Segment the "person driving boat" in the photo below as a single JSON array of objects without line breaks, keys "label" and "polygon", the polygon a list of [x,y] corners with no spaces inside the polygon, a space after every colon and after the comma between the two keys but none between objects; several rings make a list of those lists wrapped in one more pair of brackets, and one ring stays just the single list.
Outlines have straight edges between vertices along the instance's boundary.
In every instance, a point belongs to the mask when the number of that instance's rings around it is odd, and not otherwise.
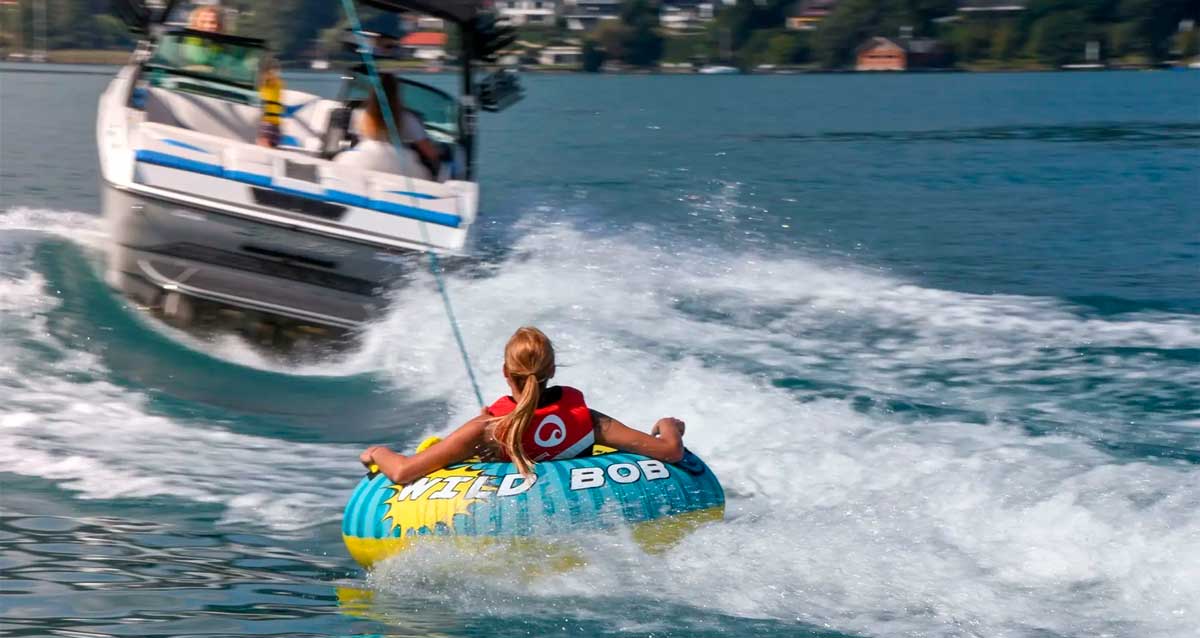
[{"label": "person driving boat", "polygon": [[192,10],[189,15],[187,27],[192,30],[199,31],[220,33],[224,32],[223,18],[222,13],[219,7],[215,5],[203,5]]},{"label": "person driving boat", "polygon": [[334,163],[365,169],[406,175],[423,179],[435,179],[440,169],[439,153],[426,133],[422,122],[412,111],[405,109],[400,98],[395,77],[389,74],[380,74],[379,79],[384,93],[387,97],[389,109],[395,119],[402,147],[395,146],[392,142],[383,109],[374,90],[370,92],[357,127],[361,139],[354,147],[337,155],[334,159]]},{"label": "person driving boat", "polygon": [[179,58],[188,63],[188,70],[208,72],[218,66],[243,63],[243,61],[230,57],[224,47],[206,38],[204,34],[225,34],[225,26],[223,13],[217,5],[203,5],[193,9],[188,15],[187,30],[196,33],[191,36],[184,37],[177,44]]}]

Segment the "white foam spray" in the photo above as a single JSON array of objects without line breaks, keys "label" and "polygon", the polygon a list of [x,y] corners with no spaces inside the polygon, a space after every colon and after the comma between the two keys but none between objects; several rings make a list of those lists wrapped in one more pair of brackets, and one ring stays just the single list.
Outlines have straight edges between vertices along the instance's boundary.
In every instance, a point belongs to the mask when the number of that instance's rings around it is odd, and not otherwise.
[{"label": "white foam spray", "polygon": [[58,211],[48,209],[24,207],[17,207],[4,211],[0,216],[0,231],[5,232],[26,231],[59,237],[88,248],[101,249],[108,236],[104,229],[101,218],[91,213]]},{"label": "white foam spray", "polygon": [[[923,636],[1188,635],[1200,617],[1200,497],[1195,466],[1120,460],[1094,447],[1085,437],[1033,436],[995,419],[1026,401],[1027,384],[1103,370],[1106,362],[1067,355],[1073,347],[1172,349],[1200,347],[1200,321],[1194,316],[1158,313],[1092,319],[1053,299],[942,292],[860,271],[805,260],[667,250],[620,239],[596,240],[562,229],[532,233],[492,278],[451,281],[466,336],[490,398],[504,390],[497,370],[503,343],[515,326],[537,324],[556,340],[561,364],[557,381],[583,387],[593,405],[641,428],[668,413],[688,420],[687,444],[709,461],[730,494],[729,521],[704,529],[662,557],[609,546],[585,569],[531,582],[509,575],[458,571],[453,556],[404,556],[377,574],[377,587],[414,596],[413,574],[436,574],[448,603],[485,614],[519,599],[515,615],[551,607],[601,615],[625,598],[652,599],[741,617],[773,619],[870,634]],[[412,288],[369,334],[362,358],[392,373],[396,384],[417,395],[457,397],[461,420],[474,414],[462,371],[431,286]],[[771,384],[779,373],[852,387],[855,394],[888,393],[981,412],[992,425],[962,423],[952,417],[915,422],[855,408],[851,399],[792,392]],[[1146,358],[1114,377],[1113,384],[1145,384],[1145,375],[1200,381],[1194,368]],[[1108,418],[1077,404],[1079,396],[1062,390],[1039,399],[1044,412],[1063,418]],[[920,374],[934,369],[963,382],[934,384]]]},{"label": "white foam spray", "polygon": [[[87,499],[128,499],[165,498],[218,505],[225,522],[246,522],[281,531],[297,530],[339,519],[338,504],[357,480],[355,446],[298,443],[235,433],[213,423],[181,422],[153,413],[145,396],[107,381],[108,373],[95,355],[68,347],[46,329],[46,314],[58,306],[58,300],[36,272],[13,278],[0,277],[0,471],[46,479]],[[287,498],[281,499],[279,486],[286,485]],[[262,481],[265,472],[275,477],[275,481]]]},{"label": "white foam spray", "polygon": [[[1118,423],[1134,415],[1147,426],[1195,431],[1195,415],[1141,413],[1136,404],[1103,396],[1200,381],[1193,366],[1158,357],[1153,352],[1200,347],[1200,320],[1191,315],[1150,312],[1097,318],[1052,298],[956,294],[820,261],[675,248],[627,237],[596,239],[562,227],[529,233],[492,276],[451,278],[448,284],[487,397],[503,392],[498,366],[504,341],[518,325],[537,324],[557,341],[560,382],[583,387],[593,405],[641,428],[668,413],[688,420],[687,444],[710,462],[729,495],[728,521],[701,530],[664,555],[647,556],[620,537],[603,540],[589,566],[561,575],[516,580],[505,572],[461,570],[456,557],[434,553],[400,558],[379,571],[375,586],[435,599],[455,610],[605,618],[624,600],[651,600],[736,618],[758,618],[877,635],[948,636],[1190,636],[1200,624],[1200,474],[1193,465],[1120,458],[1094,446],[1084,429],[1057,436],[1030,436],[1009,418],[1028,405],[1063,423],[1079,418]],[[181,423],[149,412],[144,396],[110,383],[96,361],[48,337],[38,327],[54,302],[35,273],[4,281],[0,469],[54,480],[88,498],[170,496],[224,505],[227,522],[253,520],[286,529],[298,520],[335,520],[352,477],[346,446],[289,443],[232,433],[212,424]],[[411,397],[443,399],[458,407],[446,429],[476,412],[433,282],[418,277],[338,370],[382,374]],[[896,396],[982,415],[982,425],[948,416],[923,420],[855,406],[854,395]],[[313,509],[277,511],[252,477],[275,466]],[[776,387],[783,376],[846,389],[844,394]],[[63,356],[49,365],[27,346],[32,341]],[[1103,374],[1101,390],[1071,386],[1076,378]],[[1107,349],[1145,350],[1137,355],[1087,354]],[[650,620],[630,627],[654,631]]]}]

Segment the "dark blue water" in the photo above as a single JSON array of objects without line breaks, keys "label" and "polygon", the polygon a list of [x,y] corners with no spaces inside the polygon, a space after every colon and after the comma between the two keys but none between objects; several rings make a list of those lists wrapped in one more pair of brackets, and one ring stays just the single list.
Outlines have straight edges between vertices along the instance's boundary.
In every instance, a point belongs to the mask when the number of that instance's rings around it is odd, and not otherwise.
[{"label": "dark blue water", "polygon": [[[465,557],[438,550],[400,558],[367,577],[346,556],[337,530],[342,503],[357,478],[356,453],[367,443],[411,444],[473,415],[473,401],[432,281],[418,275],[353,353],[297,368],[271,359],[233,338],[203,343],[153,325],[105,288],[99,273],[106,232],[100,220],[93,129],[95,100],[109,76],[0,72],[0,632],[14,635],[287,636],[534,636],[567,635],[744,636],[1189,636],[1200,620],[1200,73],[703,77],[527,76],[527,99],[506,113],[482,118],[483,214],[469,245],[476,262],[447,281],[487,395],[503,391],[498,368],[502,342],[518,324],[538,324],[560,344],[560,381],[583,387],[595,406],[643,427],[666,413],[688,420],[688,444],[710,462],[730,496],[727,522],[701,530],[664,555],[647,555],[625,537],[594,539],[590,564],[560,575],[537,574],[503,556]],[[295,88],[330,89],[328,77],[295,76]]]}]

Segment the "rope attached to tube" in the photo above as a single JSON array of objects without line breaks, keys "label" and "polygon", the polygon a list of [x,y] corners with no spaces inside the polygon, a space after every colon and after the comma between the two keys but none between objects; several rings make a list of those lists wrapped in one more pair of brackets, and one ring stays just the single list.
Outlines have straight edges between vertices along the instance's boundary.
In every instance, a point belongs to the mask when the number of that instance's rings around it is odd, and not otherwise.
[{"label": "rope attached to tube", "polygon": [[[371,48],[364,35],[361,23],[353,0],[342,0],[342,4],[358,43],[360,54],[366,66],[385,120],[392,144],[397,148],[403,148],[403,142],[391,106],[390,99],[385,93]],[[430,271],[434,278],[471,385],[478,403],[481,408],[485,405],[453,308],[441,271],[440,261],[436,253],[428,250]],[[425,222],[417,221],[424,243],[432,246]],[[413,193],[413,188],[409,185],[406,190]],[[411,181],[411,175],[405,178]]]}]

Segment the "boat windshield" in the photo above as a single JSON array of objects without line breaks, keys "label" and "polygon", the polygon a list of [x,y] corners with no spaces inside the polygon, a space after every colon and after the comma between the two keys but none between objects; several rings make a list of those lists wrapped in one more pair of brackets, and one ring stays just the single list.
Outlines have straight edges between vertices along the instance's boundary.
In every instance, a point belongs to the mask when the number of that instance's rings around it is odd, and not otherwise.
[{"label": "boat windshield", "polygon": [[418,114],[427,128],[436,130],[457,138],[458,134],[456,102],[449,94],[429,86],[406,80],[401,80],[401,87],[403,103],[406,108]]},{"label": "boat windshield", "polygon": [[261,62],[268,54],[260,40],[189,30],[170,32],[161,37],[150,60],[145,64],[152,82],[166,74],[180,75],[238,87],[242,89],[255,90]]},{"label": "boat windshield", "polygon": [[[443,134],[454,140],[458,139],[459,135],[457,109],[457,102],[451,95],[444,91],[425,84],[398,77],[403,106],[419,116],[427,130]],[[350,90],[350,99],[365,100],[374,89],[370,81],[363,72],[356,70],[356,77]]]}]

